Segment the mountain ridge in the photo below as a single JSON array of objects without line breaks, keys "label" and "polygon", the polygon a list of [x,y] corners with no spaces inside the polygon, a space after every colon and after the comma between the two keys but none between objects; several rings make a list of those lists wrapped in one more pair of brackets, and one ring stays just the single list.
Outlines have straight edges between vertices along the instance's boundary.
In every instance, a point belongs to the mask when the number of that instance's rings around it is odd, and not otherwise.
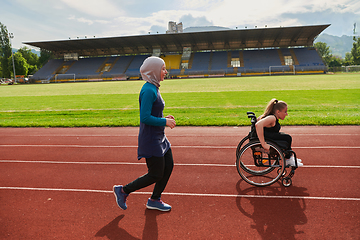
[{"label": "mountain ridge", "polygon": [[330,48],[332,54],[340,57],[345,58],[345,54],[349,52],[350,53],[353,46],[354,41],[353,40],[353,36],[350,36],[344,35],[340,37],[339,36],[335,36],[324,33],[320,35],[315,39],[314,43],[319,42],[323,42],[327,44]]}]

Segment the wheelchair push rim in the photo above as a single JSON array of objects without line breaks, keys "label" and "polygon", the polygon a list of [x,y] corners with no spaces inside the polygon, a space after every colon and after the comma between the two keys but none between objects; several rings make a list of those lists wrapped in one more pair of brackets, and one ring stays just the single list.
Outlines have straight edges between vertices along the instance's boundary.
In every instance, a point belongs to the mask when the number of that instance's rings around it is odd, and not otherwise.
[{"label": "wheelchair push rim", "polygon": [[245,145],[241,149],[237,154],[236,164],[238,172],[242,179],[248,183],[255,186],[267,186],[272,184],[280,179],[283,175],[286,166],[284,156],[281,149],[275,144],[271,142],[267,142],[270,146],[270,153],[265,153],[259,141],[251,141]]}]

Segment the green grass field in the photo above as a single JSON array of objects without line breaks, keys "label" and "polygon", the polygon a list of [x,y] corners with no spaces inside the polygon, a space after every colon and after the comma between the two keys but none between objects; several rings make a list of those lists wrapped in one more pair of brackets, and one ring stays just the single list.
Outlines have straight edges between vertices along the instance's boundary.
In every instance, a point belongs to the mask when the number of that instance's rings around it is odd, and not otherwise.
[{"label": "green grass field", "polygon": [[[360,74],[323,74],[321,75],[304,75],[246,77],[226,78],[211,78],[166,80],[161,84],[160,91],[166,103],[164,114],[171,114],[175,116],[178,126],[238,126],[250,124],[245,111],[254,111],[258,116],[262,113],[268,101],[272,98],[286,101],[289,106],[288,112],[289,116],[280,124],[285,125],[360,125]],[[139,126],[138,94],[145,81],[118,81],[116,82],[98,82],[24,85],[0,86],[0,127],[91,127],[114,126]]]}]

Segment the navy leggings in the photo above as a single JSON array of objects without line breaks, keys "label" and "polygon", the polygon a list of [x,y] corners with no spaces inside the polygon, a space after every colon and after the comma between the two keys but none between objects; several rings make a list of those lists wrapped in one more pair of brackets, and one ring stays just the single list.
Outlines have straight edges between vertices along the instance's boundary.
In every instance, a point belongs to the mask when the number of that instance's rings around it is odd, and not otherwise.
[{"label": "navy leggings", "polygon": [[173,162],[173,158],[171,148],[170,148],[163,157],[154,157],[146,158],[146,162],[148,170],[148,173],[138,178],[132,182],[123,187],[123,191],[128,194],[135,191],[146,187],[154,183],[155,183],[151,199],[159,199],[166,186],[172,172],[174,163]]},{"label": "navy leggings", "polygon": [[[283,150],[291,150],[292,138],[291,136],[282,132],[274,133],[268,132],[264,132],[264,135],[265,139],[271,140],[278,144]],[[285,157],[286,158],[290,158],[290,154],[286,154]]]}]

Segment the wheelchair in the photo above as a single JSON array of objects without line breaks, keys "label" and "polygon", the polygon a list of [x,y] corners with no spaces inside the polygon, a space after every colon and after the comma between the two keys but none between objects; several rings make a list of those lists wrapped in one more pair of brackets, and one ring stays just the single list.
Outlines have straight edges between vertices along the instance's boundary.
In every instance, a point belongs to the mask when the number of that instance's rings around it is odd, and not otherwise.
[{"label": "wheelchair", "polygon": [[[257,118],[253,112],[247,112],[248,118],[251,118],[251,129],[248,135],[243,138],[239,143],[236,150],[236,164],[237,170],[242,179],[248,183],[255,186],[268,186],[280,180],[283,186],[287,187],[291,186],[293,177],[297,168],[297,162],[296,153],[291,150],[285,150],[287,147],[287,143],[283,141],[273,141],[269,139],[265,139],[266,143],[270,145],[270,149],[267,153],[259,141],[256,132],[255,123],[257,122]],[[293,154],[295,159],[295,166],[286,165],[285,155],[290,155]],[[290,170],[288,176],[286,168]]]}]

